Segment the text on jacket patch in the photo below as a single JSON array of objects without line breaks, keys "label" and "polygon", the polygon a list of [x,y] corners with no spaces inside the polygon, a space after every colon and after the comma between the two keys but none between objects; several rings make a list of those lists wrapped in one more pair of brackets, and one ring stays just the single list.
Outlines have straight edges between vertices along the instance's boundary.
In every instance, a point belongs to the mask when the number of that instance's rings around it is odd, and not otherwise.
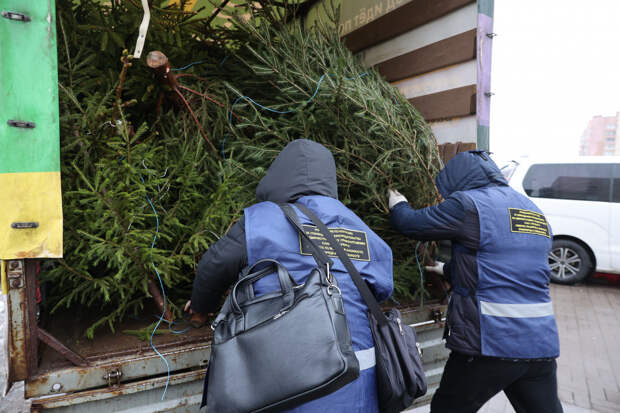
[{"label": "text on jacket patch", "polygon": [[514,208],[509,208],[511,232],[516,233],[520,233],[544,236],[548,238],[550,237],[549,228],[545,216],[539,213],[532,211]]},{"label": "text on jacket patch", "polygon": [[[336,227],[332,228],[327,228],[341,245],[351,260],[370,261],[370,256],[366,233],[362,231],[351,230],[345,228]],[[313,241],[330,257],[338,257],[335,251],[330,245],[328,241],[314,225],[303,225],[304,230]],[[300,235],[299,237],[300,251],[301,255],[311,255],[312,248],[307,240]]]}]

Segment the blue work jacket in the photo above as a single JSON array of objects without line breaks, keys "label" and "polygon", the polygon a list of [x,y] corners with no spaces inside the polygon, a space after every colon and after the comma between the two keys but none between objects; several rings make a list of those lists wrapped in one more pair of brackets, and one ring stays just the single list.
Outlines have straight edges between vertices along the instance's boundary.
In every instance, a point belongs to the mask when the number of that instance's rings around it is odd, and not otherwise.
[{"label": "blue work jacket", "polygon": [[[342,292],[346,315],[352,339],[353,348],[360,362],[360,377],[337,391],[322,398],[312,401],[291,411],[296,412],[344,412],[379,413],[375,372],[374,344],[367,316],[368,309],[347,271],[338,258],[331,256],[334,262],[331,272],[335,277]],[[390,296],[393,288],[392,267],[392,255],[390,247],[368,227],[363,221],[336,199],[324,196],[306,196],[296,200],[313,211],[330,230],[335,229],[354,235],[356,244],[352,261],[379,301],[384,300]],[[265,258],[275,259],[285,266],[298,283],[303,283],[310,272],[317,265],[313,257],[304,250],[299,234],[286,218],[277,204],[270,202],[262,202],[245,209],[245,228],[248,264],[251,265],[257,261]],[[280,289],[277,277],[273,274],[260,280],[253,285],[257,296]],[[297,211],[303,225],[312,225],[311,221],[299,211]]]},{"label": "blue work jacket", "polygon": [[436,179],[437,187],[445,201],[438,205],[414,211],[405,201],[395,205],[391,211],[391,220],[394,227],[407,235],[420,240],[435,240],[448,239],[452,241],[452,259],[444,268],[449,276],[453,291],[449,304],[445,336],[448,348],[466,354],[515,359],[537,359],[554,358],[559,355],[559,339],[549,292],[549,277],[548,254],[551,247],[551,229],[542,213],[531,200],[510,188],[493,161],[484,153],[473,151],[458,154],[448,162]]}]

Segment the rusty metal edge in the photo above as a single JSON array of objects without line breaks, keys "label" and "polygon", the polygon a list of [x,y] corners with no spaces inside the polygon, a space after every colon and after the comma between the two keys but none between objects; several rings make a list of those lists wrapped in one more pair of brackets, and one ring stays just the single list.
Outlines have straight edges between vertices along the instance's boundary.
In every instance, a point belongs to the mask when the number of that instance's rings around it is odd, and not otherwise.
[{"label": "rusty metal edge", "polygon": [[[84,357],[87,362],[91,364],[102,361],[104,361],[119,357],[130,357],[136,354],[155,354],[147,341],[146,344],[140,346],[138,350],[134,348],[97,354]],[[163,350],[181,348],[190,345],[203,343],[211,341],[213,336],[212,332],[209,328],[204,335],[196,336],[192,338],[164,343],[156,345],[159,351]]]},{"label": "rusty metal edge", "polygon": [[[120,396],[163,387],[166,385],[167,377],[160,377],[142,381],[130,383],[114,387],[94,390],[90,390],[74,393],[55,396],[49,396],[44,398],[32,399],[32,409],[51,409],[95,401],[108,399]],[[182,373],[170,376],[170,386],[203,379],[205,374],[205,369]]]},{"label": "rusty metal edge", "polygon": [[[52,384],[59,383],[65,387],[60,391],[80,392],[97,390],[108,384],[103,378],[112,370],[122,370],[124,382],[147,379],[165,372],[164,370],[153,369],[153,363],[159,363],[159,356],[153,353],[147,354],[137,354],[94,362],[88,367],[69,367],[40,373],[26,381],[26,397],[40,397],[46,395],[53,395],[54,391],[49,389]],[[192,344],[181,347],[176,347],[167,352],[162,350],[166,358],[174,360],[175,356],[180,358],[177,366],[173,368],[173,372],[189,368],[201,368],[205,365],[195,358],[195,354],[200,354],[201,360],[207,359],[210,346],[209,342],[198,345]],[[441,314],[445,314],[446,305],[432,304],[421,308],[412,306],[401,307],[403,320],[408,324],[437,318],[435,313],[439,312],[440,316],[436,323],[415,329],[419,333],[428,330],[436,329],[443,326]],[[78,378],[89,376],[88,384]]]},{"label": "rusty metal edge", "polygon": [[[23,286],[17,287],[17,279],[12,279],[9,285],[9,289],[7,299],[8,330],[8,349],[9,363],[8,382],[10,383],[28,378],[27,350],[26,343],[27,326],[25,324],[25,289]],[[22,267],[22,272],[21,277],[24,277],[23,261],[19,260],[8,260],[7,266],[13,261],[21,261]],[[7,267],[7,277],[10,276],[10,267]]]},{"label": "rusty metal edge", "polygon": [[[117,386],[80,391],[59,395],[55,395],[33,398],[32,403],[33,411],[40,409],[49,409],[74,405],[108,399],[163,387],[166,381],[166,376],[137,381],[135,381]],[[446,305],[438,305],[420,307],[405,307],[401,309],[405,323],[432,319],[445,313]],[[198,380],[204,377],[205,369],[201,369],[172,375],[170,384],[175,385]],[[419,333],[426,330],[433,330],[443,325],[443,321],[440,317],[433,325],[424,326],[415,330]],[[438,367],[446,361],[437,359],[429,363],[425,363],[425,367],[433,366]],[[441,338],[428,342],[426,347],[441,346]],[[97,367],[103,369],[114,365],[118,366],[118,360],[112,364],[101,364]],[[140,357],[132,361],[144,360],[152,357]],[[210,345],[204,345],[207,349]]]},{"label": "rusty metal edge", "polygon": [[[83,391],[87,389],[92,389],[107,385],[107,381],[103,377],[112,370],[123,370],[123,380],[136,380],[166,373],[166,369],[163,363],[160,371],[150,374],[143,368],[145,373],[135,374],[128,374],[128,370],[135,370],[142,366],[146,366],[150,363],[159,362],[160,357],[153,353],[152,355],[135,357],[129,357],[114,359],[84,367],[72,367],[46,372],[41,372],[36,376],[28,379],[25,384],[26,398],[37,397],[49,394],[49,390],[45,390],[53,383],[57,382],[62,384],[67,375],[74,376],[84,376],[97,377],[96,383],[94,382],[81,388],[75,386],[64,389],[68,391]],[[204,366],[199,364],[182,364],[175,369],[174,362],[174,356],[186,355],[191,358],[193,353],[203,353],[200,358],[209,359],[211,343],[197,346],[190,346],[168,352],[162,351],[163,356],[170,362],[172,371]]]},{"label": "rusty metal edge", "polygon": [[38,367],[38,329],[36,311],[37,304],[36,301],[36,260],[32,259],[24,260],[25,309],[26,338],[26,342],[28,377],[36,374]]},{"label": "rusty metal edge", "polygon": [[77,366],[84,367],[88,366],[88,362],[82,358],[82,357],[71,350],[45,330],[39,327],[37,330],[38,334],[38,339],[42,341],[50,347],[57,351],[64,357],[75,365]]},{"label": "rusty metal edge", "polygon": [[1,291],[3,295],[8,295],[9,288],[8,285],[8,280],[6,272],[5,267],[7,261],[5,260],[1,260],[0,258],[0,277]]}]

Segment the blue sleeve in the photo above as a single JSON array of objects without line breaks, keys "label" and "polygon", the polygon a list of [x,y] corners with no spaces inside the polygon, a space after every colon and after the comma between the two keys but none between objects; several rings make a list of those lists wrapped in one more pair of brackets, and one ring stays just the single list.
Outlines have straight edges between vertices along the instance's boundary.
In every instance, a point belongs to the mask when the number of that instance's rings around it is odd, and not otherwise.
[{"label": "blue sleeve", "polygon": [[386,243],[381,240],[384,245],[384,250],[381,254],[382,258],[377,263],[376,270],[377,268],[377,273],[370,274],[364,273],[362,276],[373,293],[378,302],[383,302],[391,296],[393,292],[393,261],[391,248]]},{"label": "blue sleeve", "polygon": [[390,220],[393,228],[404,234],[417,240],[425,241],[442,240],[447,240],[458,238],[463,235],[464,229],[465,209],[462,202],[452,196],[440,204],[417,210],[415,210],[406,202],[400,202],[393,207],[390,212]]}]

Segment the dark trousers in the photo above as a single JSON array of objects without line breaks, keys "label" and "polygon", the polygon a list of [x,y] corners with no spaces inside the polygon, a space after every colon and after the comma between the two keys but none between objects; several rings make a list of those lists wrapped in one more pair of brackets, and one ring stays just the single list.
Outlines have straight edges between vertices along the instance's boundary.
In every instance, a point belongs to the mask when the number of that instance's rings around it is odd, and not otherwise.
[{"label": "dark trousers", "polygon": [[446,365],[439,387],[431,402],[431,413],[461,413],[477,412],[489,399],[503,390],[517,413],[562,413],[562,407],[558,398],[556,372],[557,366],[555,360],[537,361],[514,361],[485,357],[474,357],[452,352]]}]

